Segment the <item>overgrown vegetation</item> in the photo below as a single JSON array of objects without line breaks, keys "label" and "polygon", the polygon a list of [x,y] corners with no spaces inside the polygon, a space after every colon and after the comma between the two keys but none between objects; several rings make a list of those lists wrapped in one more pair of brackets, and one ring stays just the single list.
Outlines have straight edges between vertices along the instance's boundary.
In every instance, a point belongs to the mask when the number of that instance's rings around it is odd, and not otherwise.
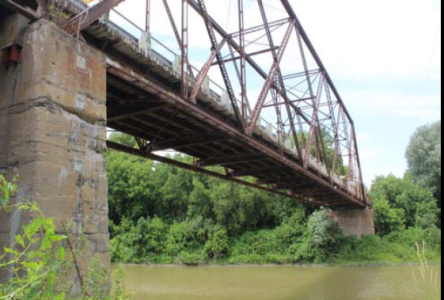
[{"label": "overgrown vegetation", "polygon": [[[392,175],[376,178],[370,192],[374,208],[378,236],[365,237],[361,240],[343,236],[336,224],[332,222],[325,211],[302,205],[293,200],[240,186],[114,151],[107,153],[113,261],[120,262],[166,264],[176,263],[192,265],[212,263],[253,264],[331,263],[350,264],[376,264],[417,262],[415,243],[425,240],[429,248],[428,257],[431,261],[441,261],[441,211],[437,197],[441,182],[434,180],[425,180],[430,184],[421,184],[415,172],[409,171],[405,178],[397,178]],[[420,130],[412,140],[408,153],[425,152],[416,148],[424,145],[414,141],[423,139],[420,134],[430,136],[428,130]],[[115,141],[131,146],[136,146],[132,138],[122,135],[113,135]],[[440,138],[426,138],[434,143],[433,149],[440,148]],[[176,159],[192,164],[191,157],[175,156]],[[438,159],[434,158],[433,175],[436,179]],[[414,171],[416,163],[411,159],[410,169]],[[429,130],[437,130],[435,125]]]},{"label": "overgrown vegetation", "polygon": [[[9,213],[19,211],[23,214],[32,215],[32,221],[22,227],[20,233],[15,236],[15,243],[0,253],[0,272],[4,273],[9,279],[6,283],[0,284],[0,299],[9,300],[63,300],[74,299],[70,296],[73,287],[71,270],[74,270],[73,256],[76,251],[67,250],[65,246],[68,236],[56,234],[54,220],[45,216],[34,203],[27,202],[15,204],[11,204],[11,197],[17,193],[17,186],[15,182],[7,182],[4,177],[0,174],[0,213]],[[99,261],[93,260],[89,267],[88,274],[84,279],[81,294],[76,300],[124,300],[129,299],[120,279],[118,280],[113,296],[109,296],[109,276]],[[80,249],[77,254],[81,255]]]}]

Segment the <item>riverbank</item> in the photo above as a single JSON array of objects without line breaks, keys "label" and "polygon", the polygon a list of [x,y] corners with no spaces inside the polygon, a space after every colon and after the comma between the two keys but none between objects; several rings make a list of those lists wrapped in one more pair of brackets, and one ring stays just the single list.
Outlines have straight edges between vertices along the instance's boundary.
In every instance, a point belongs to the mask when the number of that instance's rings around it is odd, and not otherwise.
[{"label": "riverbank", "polygon": [[[123,244],[119,241],[113,240],[113,258],[116,263],[129,263],[153,265],[177,265],[194,266],[217,265],[225,266],[260,265],[323,266],[388,266],[413,265],[419,263],[417,245],[418,241],[425,250],[425,255],[430,263],[441,264],[441,231],[437,229],[424,230],[412,228],[394,235],[384,237],[374,236],[368,236],[359,240],[353,237],[343,237],[332,251],[320,251],[310,245],[302,243],[285,244],[279,243],[274,230],[265,230],[248,233],[240,237],[230,239],[227,245],[228,250],[223,257],[209,257],[205,247],[185,247],[175,255],[168,253],[155,253],[145,252],[145,255],[135,256],[134,248],[129,243]],[[118,241],[118,248],[114,248]],[[421,241],[425,242],[423,247]]]},{"label": "riverbank", "polygon": [[[245,268],[249,267],[256,268],[284,267],[307,268],[377,268],[400,267],[419,267],[422,265],[418,262],[410,262],[398,264],[390,263],[359,263],[315,264],[230,264],[229,262],[215,261],[200,265],[187,265],[178,263],[174,264],[130,264],[132,263],[124,264],[120,264],[116,263],[115,266],[127,266],[131,267],[142,266],[156,268],[203,268],[210,267],[233,268]],[[432,267],[439,268],[443,265],[441,261],[429,261],[428,264]]]}]

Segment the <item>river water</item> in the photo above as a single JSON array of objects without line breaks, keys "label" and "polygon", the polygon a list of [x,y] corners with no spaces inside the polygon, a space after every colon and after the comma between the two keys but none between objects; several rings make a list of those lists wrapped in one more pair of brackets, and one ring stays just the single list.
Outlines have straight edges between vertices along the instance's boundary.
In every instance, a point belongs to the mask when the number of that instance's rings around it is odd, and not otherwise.
[{"label": "river water", "polygon": [[[205,267],[193,268],[165,266],[158,267],[140,266],[124,266],[128,290],[132,292],[131,300],[230,300],[234,299],[249,300],[394,300],[428,300],[427,296],[416,284],[412,273],[420,270],[415,267],[347,268],[325,267],[295,267],[287,266],[241,267]],[[436,268],[441,274],[441,269]]]}]

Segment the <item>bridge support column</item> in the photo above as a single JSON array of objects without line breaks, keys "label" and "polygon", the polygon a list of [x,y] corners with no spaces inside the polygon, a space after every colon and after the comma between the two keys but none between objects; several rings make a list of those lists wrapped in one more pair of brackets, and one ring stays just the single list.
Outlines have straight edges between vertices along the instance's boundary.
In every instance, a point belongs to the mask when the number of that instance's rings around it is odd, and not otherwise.
[{"label": "bridge support column", "polygon": [[373,211],[368,208],[366,209],[343,209],[331,210],[330,214],[333,219],[338,222],[339,226],[344,234],[344,235],[349,236],[356,236],[360,238],[367,235],[375,235],[375,227],[373,217]]},{"label": "bridge support column", "polygon": [[[0,49],[6,47],[5,43],[17,43],[22,47],[20,64],[0,65],[0,171],[9,178],[19,174],[19,194],[14,201],[32,200],[36,202],[46,216],[55,218],[57,233],[64,234],[66,225],[73,239],[86,238],[87,245],[81,257],[77,257],[80,267],[80,277],[87,273],[87,266],[93,256],[99,258],[108,269],[110,264],[109,247],[107,188],[106,165],[104,154],[106,147],[106,64],[105,57],[97,51],[62,31],[47,21],[38,21],[30,25],[18,16],[14,16],[0,21]],[[23,223],[29,222],[29,217],[18,212],[14,212],[8,215],[0,213],[0,256],[4,246],[10,246]],[[79,274],[73,271],[74,283],[73,293],[78,293],[80,286]]]}]

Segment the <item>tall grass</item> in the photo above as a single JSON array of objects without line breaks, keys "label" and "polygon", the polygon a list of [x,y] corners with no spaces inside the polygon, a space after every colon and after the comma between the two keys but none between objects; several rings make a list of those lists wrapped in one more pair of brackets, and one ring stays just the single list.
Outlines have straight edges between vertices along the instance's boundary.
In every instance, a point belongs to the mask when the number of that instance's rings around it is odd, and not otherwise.
[{"label": "tall grass", "polygon": [[427,297],[426,300],[440,300],[442,296],[442,288],[440,272],[431,267],[428,261],[427,256],[426,244],[425,242],[422,242],[422,249],[419,243],[416,243],[417,250],[417,254],[419,259],[420,264],[418,272],[412,272],[413,277],[416,283],[424,292]]}]

